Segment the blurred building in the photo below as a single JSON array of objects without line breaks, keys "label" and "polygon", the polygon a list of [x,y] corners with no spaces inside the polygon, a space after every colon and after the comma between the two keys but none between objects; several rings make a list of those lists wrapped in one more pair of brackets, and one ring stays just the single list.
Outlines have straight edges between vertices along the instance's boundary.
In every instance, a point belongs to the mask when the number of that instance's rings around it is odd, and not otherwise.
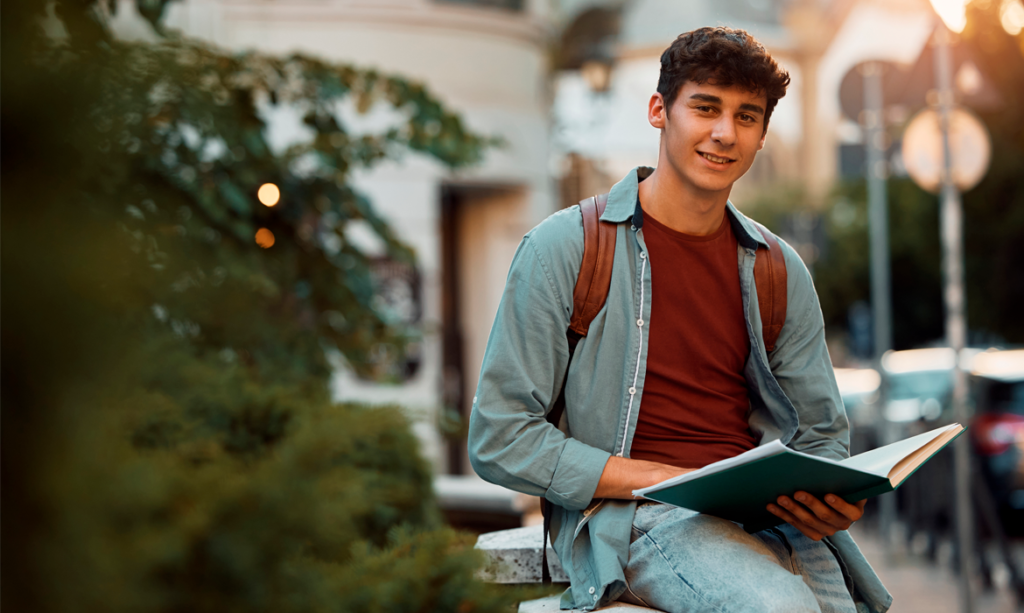
[{"label": "blurred building", "polygon": [[563,159],[562,170],[571,179],[563,193],[563,203],[571,203],[606,188],[636,164],[655,165],[659,134],[646,123],[646,105],[657,84],[661,53],[679,33],[703,26],[722,25],[747,30],[767,47],[792,76],[792,87],[773,113],[767,143],[748,174],[737,185],[732,200],[741,208],[761,191],[784,185],[803,187],[812,203],[820,202],[838,175],[841,145],[860,143],[861,132],[857,117],[843,117],[838,97],[842,80],[859,62],[879,60],[909,65],[921,54],[933,26],[933,16],[927,0],[655,0],[564,0],[555,85],[553,143]]}]

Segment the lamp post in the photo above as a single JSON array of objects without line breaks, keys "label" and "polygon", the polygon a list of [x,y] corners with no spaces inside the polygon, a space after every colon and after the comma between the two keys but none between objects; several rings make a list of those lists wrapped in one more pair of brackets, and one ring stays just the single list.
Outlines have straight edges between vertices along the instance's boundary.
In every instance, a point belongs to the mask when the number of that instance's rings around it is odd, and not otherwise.
[{"label": "lamp post", "polygon": [[[953,31],[961,32],[966,25],[965,0],[930,0],[933,7],[942,20],[936,30],[934,41],[935,70],[937,83],[939,120],[942,137],[943,163],[941,177],[941,239],[943,251],[942,265],[944,281],[945,325],[946,339],[955,356],[953,371],[954,382],[953,391],[954,418],[962,424],[968,423],[967,404],[967,382],[960,358],[966,343],[967,330],[964,279],[961,199],[953,174],[953,153],[950,141],[950,120],[953,112],[954,96],[950,45]],[[971,578],[973,555],[973,528],[971,498],[969,494],[971,453],[965,441],[954,447],[954,473],[956,500],[957,549],[959,553],[959,585],[961,613],[971,613],[973,609],[973,588]]]},{"label": "lamp post", "polygon": [[[880,369],[882,356],[892,348],[892,319],[888,214],[886,179],[888,173],[885,158],[885,133],[883,82],[884,63],[870,60],[859,66],[863,84],[863,129],[866,157],[866,170],[868,191],[871,303],[873,331],[874,366]],[[891,554],[892,528],[896,519],[896,498],[892,493],[879,498],[880,530],[888,554]],[[895,442],[894,424],[885,418],[882,427],[882,445]],[[883,385],[881,392],[881,406],[885,407],[886,389]]]},{"label": "lamp post", "polygon": [[[939,112],[944,158],[940,204],[941,231],[943,254],[944,299],[946,314],[946,340],[956,356],[953,371],[954,382],[953,391],[954,418],[963,425],[969,421],[967,405],[967,382],[960,358],[966,343],[967,329],[964,278],[962,225],[963,219],[960,193],[953,181],[952,156],[949,134],[953,103],[952,72],[949,43],[952,35],[946,27],[940,26],[936,34],[935,57],[938,86]],[[969,491],[971,458],[969,448],[965,442],[954,447],[957,540],[959,555],[960,609],[962,613],[971,613],[973,606],[971,575],[973,556],[973,524],[971,500]]]}]

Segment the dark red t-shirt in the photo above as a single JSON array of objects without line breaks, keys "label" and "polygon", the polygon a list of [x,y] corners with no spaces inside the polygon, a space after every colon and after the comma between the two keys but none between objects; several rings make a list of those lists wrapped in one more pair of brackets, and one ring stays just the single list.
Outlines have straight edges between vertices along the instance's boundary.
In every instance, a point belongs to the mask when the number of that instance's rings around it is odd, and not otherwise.
[{"label": "dark red t-shirt", "polygon": [[750,351],[739,281],[737,241],[727,217],[716,232],[707,236],[686,235],[668,228],[645,212],[643,230],[651,271],[652,295],[647,366],[638,421],[630,453],[631,458],[650,460],[686,468],[698,468],[754,448],[757,442],[748,427],[749,398],[743,370]]}]

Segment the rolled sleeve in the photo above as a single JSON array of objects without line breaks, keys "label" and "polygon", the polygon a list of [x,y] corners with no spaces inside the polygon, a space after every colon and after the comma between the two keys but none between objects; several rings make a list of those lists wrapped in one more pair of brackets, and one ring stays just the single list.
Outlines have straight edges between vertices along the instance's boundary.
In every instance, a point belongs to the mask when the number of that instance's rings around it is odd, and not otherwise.
[{"label": "rolled sleeve", "polygon": [[567,436],[544,418],[561,388],[570,357],[565,334],[571,313],[571,286],[561,291],[539,246],[527,235],[516,252],[484,356],[479,383],[469,425],[469,457],[474,470],[486,480],[523,493],[545,497],[553,503],[571,510],[584,509],[592,499],[609,453]]},{"label": "rolled sleeve", "polygon": [[561,454],[545,497],[553,503],[570,510],[580,510],[586,508],[592,500],[605,466],[611,455],[609,452],[598,449],[574,439],[568,438]]}]

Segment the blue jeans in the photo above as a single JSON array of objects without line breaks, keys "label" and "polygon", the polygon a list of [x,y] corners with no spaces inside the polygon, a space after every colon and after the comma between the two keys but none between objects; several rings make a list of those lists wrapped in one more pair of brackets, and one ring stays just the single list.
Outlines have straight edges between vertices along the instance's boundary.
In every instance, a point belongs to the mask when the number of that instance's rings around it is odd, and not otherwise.
[{"label": "blue jeans", "polygon": [[666,505],[648,503],[638,506],[634,520],[628,564],[625,570],[627,590],[620,600],[675,613],[720,612],[857,613],[836,558],[826,544],[810,540],[788,525],[750,535],[733,522]]}]

